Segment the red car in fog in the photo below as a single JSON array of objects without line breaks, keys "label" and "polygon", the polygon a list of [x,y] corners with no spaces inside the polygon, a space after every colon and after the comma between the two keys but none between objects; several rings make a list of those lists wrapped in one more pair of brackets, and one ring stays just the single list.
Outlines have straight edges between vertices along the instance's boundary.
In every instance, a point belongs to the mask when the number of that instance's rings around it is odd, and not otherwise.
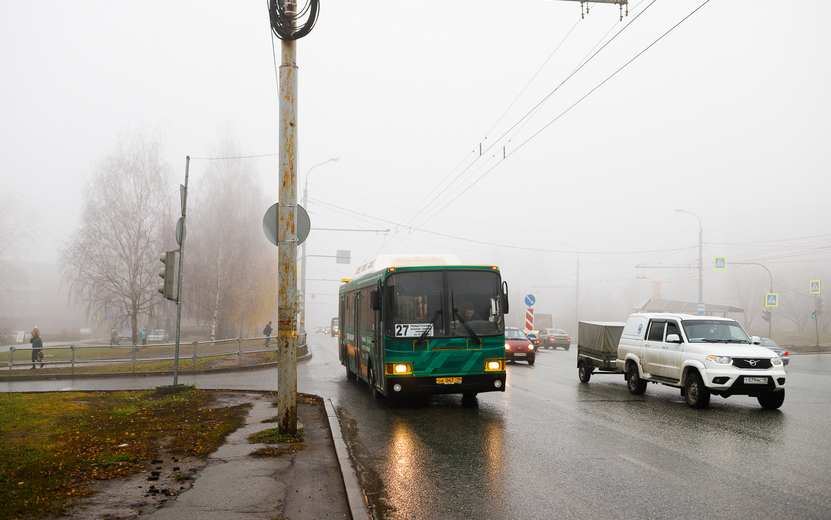
[{"label": "red car in fog", "polygon": [[515,328],[506,328],[505,333],[505,337],[506,361],[527,361],[529,365],[533,365],[535,361],[535,354],[534,346],[522,330]]}]

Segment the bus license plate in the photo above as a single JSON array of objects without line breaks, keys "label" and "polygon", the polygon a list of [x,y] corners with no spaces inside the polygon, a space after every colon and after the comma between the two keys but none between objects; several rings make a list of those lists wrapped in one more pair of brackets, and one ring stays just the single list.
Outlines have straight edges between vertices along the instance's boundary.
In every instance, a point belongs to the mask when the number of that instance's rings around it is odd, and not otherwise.
[{"label": "bus license plate", "polygon": [[517,357],[525,357],[528,355],[525,353],[514,353],[514,356]]},{"label": "bus license plate", "polygon": [[438,377],[440,378],[436,378],[436,384],[461,384],[462,382],[462,377]]},{"label": "bus license plate", "polygon": [[744,377],[744,382],[745,384],[764,385],[768,383],[768,378],[766,377]]}]

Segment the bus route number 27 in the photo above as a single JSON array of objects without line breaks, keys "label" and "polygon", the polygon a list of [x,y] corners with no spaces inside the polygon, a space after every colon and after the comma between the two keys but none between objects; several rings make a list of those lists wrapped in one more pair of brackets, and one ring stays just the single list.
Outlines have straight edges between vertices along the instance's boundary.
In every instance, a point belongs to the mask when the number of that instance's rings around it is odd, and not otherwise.
[{"label": "bus route number 27", "polygon": [[394,327],[395,337],[420,337],[427,329],[427,336],[432,336],[433,328],[432,324],[396,324]]}]

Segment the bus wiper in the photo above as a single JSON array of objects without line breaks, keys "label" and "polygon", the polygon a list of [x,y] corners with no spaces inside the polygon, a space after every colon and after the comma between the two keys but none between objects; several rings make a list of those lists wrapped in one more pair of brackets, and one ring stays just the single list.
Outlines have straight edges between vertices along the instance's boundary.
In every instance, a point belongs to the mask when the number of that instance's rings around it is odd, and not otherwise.
[{"label": "bus wiper", "polygon": [[477,345],[481,346],[481,341],[477,335],[463,318],[456,307],[453,307],[453,311],[455,315],[459,320],[465,327],[471,336],[473,338]]},{"label": "bus wiper", "polygon": [[471,336],[477,344],[477,345],[481,346],[481,341],[472,329],[462,317],[455,305],[455,292],[451,290],[451,306],[453,313],[465,327]]},{"label": "bus wiper", "polygon": [[425,340],[423,339],[427,337],[427,333],[432,329],[435,324],[437,318],[443,314],[444,314],[444,296],[439,292],[439,298],[441,298],[441,306],[436,312],[430,320],[429,326],[422,332],[415,344],[416,347],[420,345]]}]

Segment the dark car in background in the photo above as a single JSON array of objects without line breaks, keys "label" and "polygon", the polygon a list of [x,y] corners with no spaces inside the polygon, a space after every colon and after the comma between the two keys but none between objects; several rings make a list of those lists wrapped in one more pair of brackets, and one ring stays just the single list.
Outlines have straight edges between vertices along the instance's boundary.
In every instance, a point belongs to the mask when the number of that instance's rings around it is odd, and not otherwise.
[{"label": "dark car in background", "polygon": [[552,349],[556,349],[557,347],[561,347],[565,350],[569,350],[571,343],[571,337],[564,330],[556,328],[551,328],[549,329],[544,329],[539,331],[539,346],[545,348]]},{"label": "dark car in background", "polygon": [[506,361],[527,361],[529,365],[535,364],[535,347],[523,331],[517,328],[506,328],[505,333],[505,337]]},{"label": "dark car in background", "polygon": [[760,345],[761,346],[773,351],[779,356],[783,363],[783,365],[787,365],[789,362],[789,354],[787,350],[781,347],[770,339],[768,338],[761,338]]}]

